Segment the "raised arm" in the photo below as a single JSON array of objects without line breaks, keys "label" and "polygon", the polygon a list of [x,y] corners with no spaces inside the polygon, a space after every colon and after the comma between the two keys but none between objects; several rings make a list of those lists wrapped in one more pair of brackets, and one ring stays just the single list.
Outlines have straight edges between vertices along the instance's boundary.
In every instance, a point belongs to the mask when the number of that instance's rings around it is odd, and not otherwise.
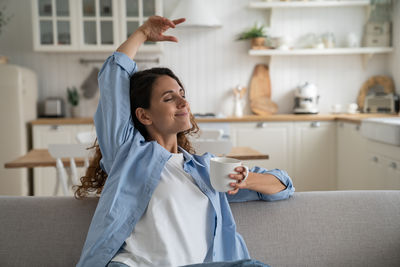
[{"label": "raised arm", "polygon": [[156,16],[152,16],[140,27],[123,43],[119,47],[116,52],[107,59],[99,73],[99,78],[100,98],[97,110],[94,119],[98,140],[102,154],[102,164],[106,172],[109,171],[118,150],[122,144],[130,138],[135,133],[131,118],[130,101],[130,96],[129,92],[130,84],[130,78],[137,69],[136,63],[133,61],[140,46],[146,41],[170,41],[177,42],[176,38],[172,36],[164,36],[163,33],[170,28],[174,28],[177,24],[182,23],[186,19],[180,19],[172,21],[162,17]]}]

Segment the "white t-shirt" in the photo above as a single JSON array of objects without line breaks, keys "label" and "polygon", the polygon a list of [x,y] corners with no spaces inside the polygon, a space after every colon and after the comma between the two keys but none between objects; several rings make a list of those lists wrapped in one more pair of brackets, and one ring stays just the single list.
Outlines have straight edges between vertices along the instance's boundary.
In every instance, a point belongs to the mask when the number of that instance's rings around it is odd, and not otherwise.
[{"label": "white t-shirt", "polygon": [[183,165],[184,161],[182,152],[177,154],[173,154],[164,167],[159,184],[155,190],[144,214],[135,227],[134,231],[126,240],[122,251],[114,257],[112,261],[121,262],[130,266],[178,266],[203,262],[212,243],[212,230],[209,222],[212,221],[207,217],[210,213],[211,205],[208,198],[198,187],[192,177],[183,170]]}]

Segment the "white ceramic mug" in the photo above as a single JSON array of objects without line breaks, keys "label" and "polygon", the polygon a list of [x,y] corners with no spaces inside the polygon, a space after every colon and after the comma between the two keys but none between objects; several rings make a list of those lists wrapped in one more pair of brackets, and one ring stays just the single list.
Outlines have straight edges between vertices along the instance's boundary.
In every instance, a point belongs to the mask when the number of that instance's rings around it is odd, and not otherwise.
[{"label": "white ceramic mug", "polygon": [[342,112],[342,108],[341,104],[336,104],[332,105],[332,113],[337,113],[335,114],[340,113]]},{"label": "white ceramic mug", "polygon": [[347,108],[347,113],[352,114],[353,114],[357,113],[358,105],[355,103],[350,103]]},{"label": "white ceramic mug", "polygon": [[222,192],[226,192],[234,189],[230,185],[230,183],[237,181],[229,177],[229,174],[236,174],[235,168],[240,166],[245,168],[246,177],[241,181],[243,181],[248,177],[249,170],[247,166],[243,166],[241,161],[236,159],[223,157],[216,157],[210,159],[210,178],[212,187],[217,191]]}]

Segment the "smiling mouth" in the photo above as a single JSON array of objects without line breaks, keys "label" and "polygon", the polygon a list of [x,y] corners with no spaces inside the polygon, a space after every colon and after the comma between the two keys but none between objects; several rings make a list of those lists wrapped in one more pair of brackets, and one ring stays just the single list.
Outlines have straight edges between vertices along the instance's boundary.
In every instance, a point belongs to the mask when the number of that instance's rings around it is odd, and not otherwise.
[{"label": "smiling mouth", "polygon": [[187,116],[188,114],[186,111],[185,113],[181,113],[174,115],[177,116]]}]

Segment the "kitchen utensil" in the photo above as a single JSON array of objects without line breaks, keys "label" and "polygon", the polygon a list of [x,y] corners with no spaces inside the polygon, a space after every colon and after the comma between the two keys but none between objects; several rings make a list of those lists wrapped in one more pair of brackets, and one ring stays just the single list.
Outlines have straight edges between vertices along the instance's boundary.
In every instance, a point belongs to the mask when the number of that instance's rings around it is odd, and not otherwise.
[{"label": "kitchen utensil", "polygon": [[360,45],[360,39],[358,35],[355,33],[351,32],[346,35],[346,47],[352,48],[361,46]]},{"label": "kitchen utensil", "polygon": [[318,104],[319,98],[318,91],[317,87],[313,84],[308,82],[305,82],[297,87],[295,91],[295,102],[294,113],[297,114],[315,114],[319,113]]},{"label": "kitchen utensil", "polygon": [[252,112],[258,115],[269,115],[273,114],[277,112],[278,108],[277,104],[271,100],[271,86],[269,74],[269,69],[267,65],[261,64],[257,64],[254,69],[253,72],[250,84],[250,90],[249,95],[250,101],[250,105]]},{"label": "kitchen utensil", "polygon": [[324,34],[321,37],[324,44],[324,47],[327,48],[333,48],[335,47],[335,43],[336,43],[334,34],[332,32],[328,32]]},{"label": "kitchen utensil", "polygon": [[234,117],[242,117],[243,115],[243,98],[247,90],[247,88],[239,85],[240,86],[235,87],[233,91],[235,96]]},{"label": "kitchen utensil", "polygon": [[349,105],[348,103],[347,109],[347,113],[352,114],[353,114],[357,113],[358,105],[355,103],[350,103]]},{"label": "kitchen utensil", "polygon": [[336,104],[332,105],[332,113],[333,113],[337,114],[342,112],[342,105],[340,104]]}]

